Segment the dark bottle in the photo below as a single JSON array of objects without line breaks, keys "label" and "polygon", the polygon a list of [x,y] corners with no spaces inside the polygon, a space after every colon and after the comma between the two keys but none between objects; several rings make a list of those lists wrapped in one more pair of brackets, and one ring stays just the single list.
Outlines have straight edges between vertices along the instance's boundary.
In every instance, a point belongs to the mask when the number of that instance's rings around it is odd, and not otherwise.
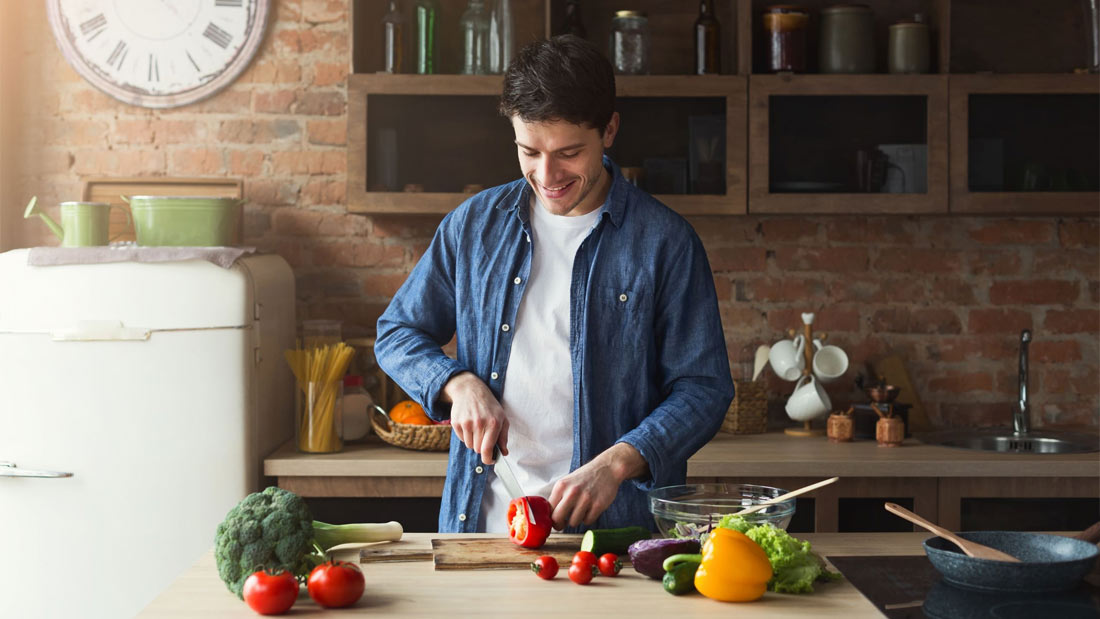
[{"label": "dark bottle", "polygon": [[417,49],[416,70],[417,74],[433,74],[437,71],[435,65],[436,23],[439,10],[436,0],[417,0],[415,7],[416,39]]},{"label": "dark bottle", "polygon": [[586,38],[587,33],[581,18],[579,0],[567,0],[565,8],[565,19],[562,34],[572,34],[582,38]]},{"label": "dark bottle", "polygon": [[383,19],[384,69],[385,73],[405,73],[408,69],[405,56],[407,48],[407,42],[406,19],[399,9],[397,0],[389,0],[389,10]]},{"label": "dark bottle", "polygon": [[721,56],[720,47],[720,25],[715,14],[712,0],[701,0],[700,7],[700,13],[694,25],[695,61],[695,74],[720,74],[720,60]]}]

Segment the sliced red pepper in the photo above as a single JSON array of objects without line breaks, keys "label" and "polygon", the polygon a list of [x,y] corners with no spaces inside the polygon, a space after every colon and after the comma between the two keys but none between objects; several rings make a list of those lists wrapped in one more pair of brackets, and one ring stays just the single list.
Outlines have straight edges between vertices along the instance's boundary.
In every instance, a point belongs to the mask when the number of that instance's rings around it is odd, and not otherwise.
[{"label": "sliced red pepper", "polygon": [[[538,496],[526,496],[510,501],[508,512],[509,536],[512,542],[526,548],[539,548],[544,544],[552,529],[550,504],[545,498]],[[530,517],[533,512],[534,518],[533,524]]]}]

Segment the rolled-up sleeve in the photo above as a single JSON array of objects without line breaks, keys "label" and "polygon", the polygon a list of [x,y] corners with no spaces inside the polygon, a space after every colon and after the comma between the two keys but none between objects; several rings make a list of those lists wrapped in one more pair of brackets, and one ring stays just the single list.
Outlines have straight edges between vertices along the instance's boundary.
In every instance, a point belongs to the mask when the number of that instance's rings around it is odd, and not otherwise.
[{"label": "rolled-up sleeve", "polygon": [[701,243],[693,233],[690,240],[673,260],[669,261],[656,295],[656,341],[660,342],[658,360],[662,392],[668,394],[639,425],[618,440],[637,448],[649,466],[650,475],[632,480],[642,491],[682,482],[687,459],[712,438],[719,429],[734,392],[712,273]]},{"label": "rolled-up sleeve", "polygon": [[449,419],[451,405],[439,402],[439,396],[448,380],[466,368],[443,352],[442,348],[454,335],[456,327],[456,295],[455,278],[456,266],[455,241],[453,229],[454,215],[453,211],[440,224],[427,250],[378,320],[375,352],[379,366],[407,393],[424,407],[429,416],[437,420]]}]

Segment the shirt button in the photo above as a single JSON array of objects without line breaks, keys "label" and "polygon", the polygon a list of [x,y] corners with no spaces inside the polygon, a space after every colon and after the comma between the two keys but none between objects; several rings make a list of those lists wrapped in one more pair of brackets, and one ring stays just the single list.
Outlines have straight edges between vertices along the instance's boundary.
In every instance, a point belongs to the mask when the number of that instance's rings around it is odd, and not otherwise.
[{"label": "shirt button", "polygon": [[490,376],[492,378],[490,379],[496,380],[499,376],[497,372],[492,372]]},{"label": "shirt button", "polygon": [[624,302],[627,301],[628,298],[626,294],[624,293],[622,294],[620,294],[619,297],[620,302]]},{"label": "shirt button", "polygon": [[508,324],[503,324],[501,328],[503,332],[508,332],[510,328]]},{"label": "shirt button", "polygon": [[466,515],[464,514],[460,514],[458,517],[459,521],[464,522],[466,519]]},{"label": "shirt button", "polygon": [[514,284],[520,284],[522,280],[521,279],[520,277],[515,277],[513,281],[514,281]]},{"label": "shirt button", "polygon": [[479,474],[483,473],[484,470],[483,467],[479,465],[475,468],[475,472]]}]

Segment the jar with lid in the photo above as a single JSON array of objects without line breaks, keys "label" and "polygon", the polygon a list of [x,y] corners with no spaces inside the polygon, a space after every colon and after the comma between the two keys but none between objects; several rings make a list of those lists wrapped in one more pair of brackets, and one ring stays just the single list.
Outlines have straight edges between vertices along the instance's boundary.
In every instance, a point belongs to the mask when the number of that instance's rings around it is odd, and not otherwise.
[{"label": "jar with lid", "polygon": [[769,72],[806,72],[806,31],[809,20],[809,13],[800,7],[787,5],[775,5],[767,8],[763,16],[764,38],[767,48],[765,69]]},{"label": "jar with lid", "polygon": [[857,4],[829,6],[821,11],[821,29],[819,43],[819,68],[821,73],[842,74],[860,74],[873,73],[875,69],[874,28],[874,14],[868,6]]},{"label": "jar with lid", "polygon": [[928,26],[917,15],[916,19],[899,21],[889,27],[888,48],[888,72],[894,74],[921,74],[930,72],[930,43]]},{"label": "jar with lid", "polygon": [[616,12],[612,22],[610,41],[610,55],[615,73],[629,75],[649,74],[649,60],[650,34],[648,20],[643,12],[628,10],[621,10]]}]

